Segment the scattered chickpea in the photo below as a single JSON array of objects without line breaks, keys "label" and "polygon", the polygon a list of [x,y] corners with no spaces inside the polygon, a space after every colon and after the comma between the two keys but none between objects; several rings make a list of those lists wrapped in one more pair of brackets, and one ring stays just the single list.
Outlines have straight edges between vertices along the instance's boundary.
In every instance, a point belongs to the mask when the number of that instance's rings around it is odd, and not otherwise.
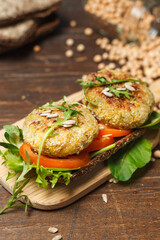
[{"label": "scattered chickpea", "polygon": [[78,52],[82,52],[86,49],[85,48],[84,44],[78,44],[77,46],[77,50]]},{"label": "scattered chickpea", "polygon": [[94,62],[101,62],[102,58],[102,56],[98,54],[94,56],[93,59]]},{"label": "scattered chickpea", "polygon": [[99,70],[104,69],[105,69],[105,64],[103,63],[99,63],[97,67]]},{"label": "scattered chickpea", "polygon": [[104,60],[108,59],[108,53],[106,52],[105,51],[102,55],[102,57]]},{"label": "scattered chickpea", "polygon": [[95,45],[100,45],[102,41],[102,39],[101,38],[97,38],[95,42],[97,44]]},{"label": "scattered chickpea", "polygon": [[93,29],[88,27],[89,28],[85,28],[84,33],[85,35],[90,36],[93,34]]},{"label": "scattered chickpea", "polygon": [[82,75],[82,79],[84,80],[87,80],[87,75]]},{"label": "scattered chickpea", "polygon": [[110,63],[109,65],[108,63],[108,68],[113,69],[117,68],[116,67],[116,64],[114,63]]},{"label": "scattered chickpea", "polygon": [[127,61],[123,58],[121,59],[120,59],[119,63],[120,65],[124,65],[126,62]]},{"label": "scattered chickpea", "polygon": [[158,150],[154,151],[154,155],[153,153],[154,157],[159,158],[160,158],[160,150]]},{"label": "scattered chickpea", "polygon": [[70,23],[70,27],[74,27],[73,28],[77,26],[77,22],[75,20],[71,20]]},{"label": "scattered chickpea", "polygon": [[26,98],[25,94],[24,96],[23,94],[21,97],[22,100],[25,100]]},{"label": "scattered chickpea", "polygon": [[36,52],[40,52],[41,49],[39,45],[35,45],[33,48],[33,51]]},{"label": "scattered chickpea", "polygon": [[72,50],[71,51],[70,49],[66,51],[65,54],[67,58],[72,58],[74,54]]},{"label": "scattered chickpea", "polygon": [[74,39],[70,38],[66,40],[66,45],[69,46],[73,46],[74,44]]}]

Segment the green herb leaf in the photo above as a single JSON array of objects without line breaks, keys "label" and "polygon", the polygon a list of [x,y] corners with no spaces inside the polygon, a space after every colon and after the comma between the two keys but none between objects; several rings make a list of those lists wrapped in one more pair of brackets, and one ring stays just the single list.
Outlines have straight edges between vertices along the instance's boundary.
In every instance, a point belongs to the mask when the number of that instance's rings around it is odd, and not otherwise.
[{"label": "green herb leaf", "polygon": [[5,147],[3,148],[9,149],[15,151],[19,151],[19,150],[15,145],[8,143],[4,142],[0,142],[0,146]]},{"label": "green herb leaf", "polygon": [[[21,194],[23,189],[28,183],[30,179],[25,179],[25,181],[21,184],[20,184],[16,181],[13,189],[13,193],[11,197],[8,201],[8,202],[4,208],[0,211],[0,215],[5,211],[10,208],[21,207],[25,207],[25,213],[29,204],[29,200],[27,196],[25,195],[19,195]],[[23,204],[18,205],[14,205],[15,202],[19,201],[22,197],[25,198],[25,202],[26,202],[23,206]]]},{"label": "green herb leaf", "polygon": [[23,169],[23,162],[22,158],[17,150],[17,152],[16,152],[9,149],[10,150],[5,151],[3,155],[3,159],[5,160],[5,163],[8,168],[13,170],[16,173],[21,172]]},{"label": "green herb leaf", "polygon": [[108,146],[97,151],[95,151],[95,152],[91,154],[91,158],[95,157],[96,156],[101,153],[105,152],[115,147],[116,145],[117,144],[112,144]]},{"label": "green herb leaf", "polygon": [[151,149],[152,145],[151,142],[142,137],[134,143],[133,142],[129,144],[121,149],[115,154],[109,158],[108,164],[110,169],[113,176],[119,180],[124,181],[125,181],[129,180],[136,169],[144,167],[150,160],[151,158]]},{"label": "green herb leaf", "polygon": [[144,124],[137,128],[144,128],[155,129],[159,129],[160,127],[160,114],[157,112],[153,111],[151,115],[150,115],[148,119]]},{"label": "green herb leaf", "polygon": [[93,105],[96,106],[97,106],[99,105],[93,102],[88,99],[86,94],[86,90],[84,88],[84,95],[87,101],[88,102]]},{"label": "green herb leaf", "polygon": [[109,91],[110,93],[114,93],[116,95],[114,96],[120,97],[120,95],[124,95],[126,98],[130,99],[130,96],[135,96],[127,90],[121,91],[122,90],[118,90],[113,86],[109,86]]},{"label": "green herb leaf", "polygon": [[5,133],[5,137],[10,144],[15,145],[18,147],[20,147],[23,141],[23,136],[22,131],[18,126],[10,125],[4,125],[3,128],[4,128],[6,132]]}]

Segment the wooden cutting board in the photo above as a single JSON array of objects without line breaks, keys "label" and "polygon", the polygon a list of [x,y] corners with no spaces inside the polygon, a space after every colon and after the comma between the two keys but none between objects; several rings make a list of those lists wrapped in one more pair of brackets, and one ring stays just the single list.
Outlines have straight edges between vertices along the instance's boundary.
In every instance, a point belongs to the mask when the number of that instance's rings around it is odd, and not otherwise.
[{"label": "wooden cutting board", "polygon": [[[35,182],[35,178],[33,177],[24,189],[23,194],[27,195],[34,208],[46,210],[51,210],[61,208],[66,206],[72,203],[82,197],[96,188],[111,178],[111,174],[106,162],[100,162],[94,170],[76,181],[72,183],[67,186],[60,184],[56,185],[54,189],[49,188],[47,189],[39,188]],[[6,178],[8,174],[8,169],[5,165],[1,165],[3,160],[0,156],[0,184],[1,182],[2,186],[12,194],[13,188],[15,181],[16,177],[6,181]],[[158,144],[160,135],[160,131],[155,131],[149,132],[148,130],[147,137],[153,144],[153,148]],[[82,97],[81,92],[77,92],[69,96],[67,100],[80,101]],[[13,124],[22,128],[24,119],[23,119]],[[3,138],[4,130],[0,130],[0,142]]]}]

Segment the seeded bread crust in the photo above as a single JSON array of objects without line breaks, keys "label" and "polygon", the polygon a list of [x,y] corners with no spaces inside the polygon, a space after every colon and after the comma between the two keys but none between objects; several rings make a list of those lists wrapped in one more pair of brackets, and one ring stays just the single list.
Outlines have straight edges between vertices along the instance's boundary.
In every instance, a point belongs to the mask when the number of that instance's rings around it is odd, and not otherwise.
[{"label": "seeded bread crust", "polygon": [[[146,131],[146,129],[136,129],[130,134],[120,139],[115,142],[116,146],[113,148],[105,152],[100,154],[95,157],[84,167],[76,171],[72,174],[71,181],[72,182],[76,180],[80,177],[90,172],[94,168],[95,168],[98,163],[106,160],[111,156],[117,152],[117,151],[125,146],[129,143],[137,139],[143,135]],[[63,179],[59,179],[60,184],[61,183],[64,183]]]}]

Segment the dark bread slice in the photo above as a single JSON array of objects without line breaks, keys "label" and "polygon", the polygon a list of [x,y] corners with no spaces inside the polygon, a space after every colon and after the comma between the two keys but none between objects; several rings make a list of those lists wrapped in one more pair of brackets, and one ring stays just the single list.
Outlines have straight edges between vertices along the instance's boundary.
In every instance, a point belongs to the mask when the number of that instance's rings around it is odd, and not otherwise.
[{"label": "dark bread slice", "polygon": [[[9,39],[5,42],[3,37],[2,42],[0,37],[0,54],[3,53],[10,51],[14,49],[22,46],[26,44],[34,41],[42,36],[46,35],[50,33],[58,26],[60,22],[56,15],[54,14],[53,14],[47,18],[40,21],[35,21],[34,19],[34,28],[30,29],[31,30],[29,34],[29,28],[28,31],[28,35],[26,34],[22,37],[18,39]],[[12,41],[13,40],[15,41]]]},{"label": "dark bread slice", "polygon": [[32,19],[30,19],[25,21],[16,23],[9,26],[3,27],[0,28],[0,45],[3,46],[1,45],[8,47],[8,48],[13,46],[14,47],[21,45],[29,39],[30,39],[37,29],[38,27],[38,22]]},{"label": "dark bread slice", "polygon": [[30,0],[0,0],[0,13],[1,11],[0,18],[0,26],[8,24],[14,23],[21,20],[25,20],[28,18],[42,18],[46,17],[57,10],[61,5],[61,1],[63,0]]},{"label": "dark bread slice", "polygon": [[[129,143],[135,140],[140,137],[145,133],[146,129],[137,129],[133,131],[133,132],[126,136],[115,142],[116,146],[113,148],[105,152],[98,155],[91,160],[87,165],[76,171],[72,174],[71,181],[72,183],[75,180],[91,171],[92,171],[93,167],[94,169],[98,163],[106,160],[112,155],[116,153],[117,151],[125,146]],[[61,183],[64,183],[63,179],[59,179],[60,184]]]}]

